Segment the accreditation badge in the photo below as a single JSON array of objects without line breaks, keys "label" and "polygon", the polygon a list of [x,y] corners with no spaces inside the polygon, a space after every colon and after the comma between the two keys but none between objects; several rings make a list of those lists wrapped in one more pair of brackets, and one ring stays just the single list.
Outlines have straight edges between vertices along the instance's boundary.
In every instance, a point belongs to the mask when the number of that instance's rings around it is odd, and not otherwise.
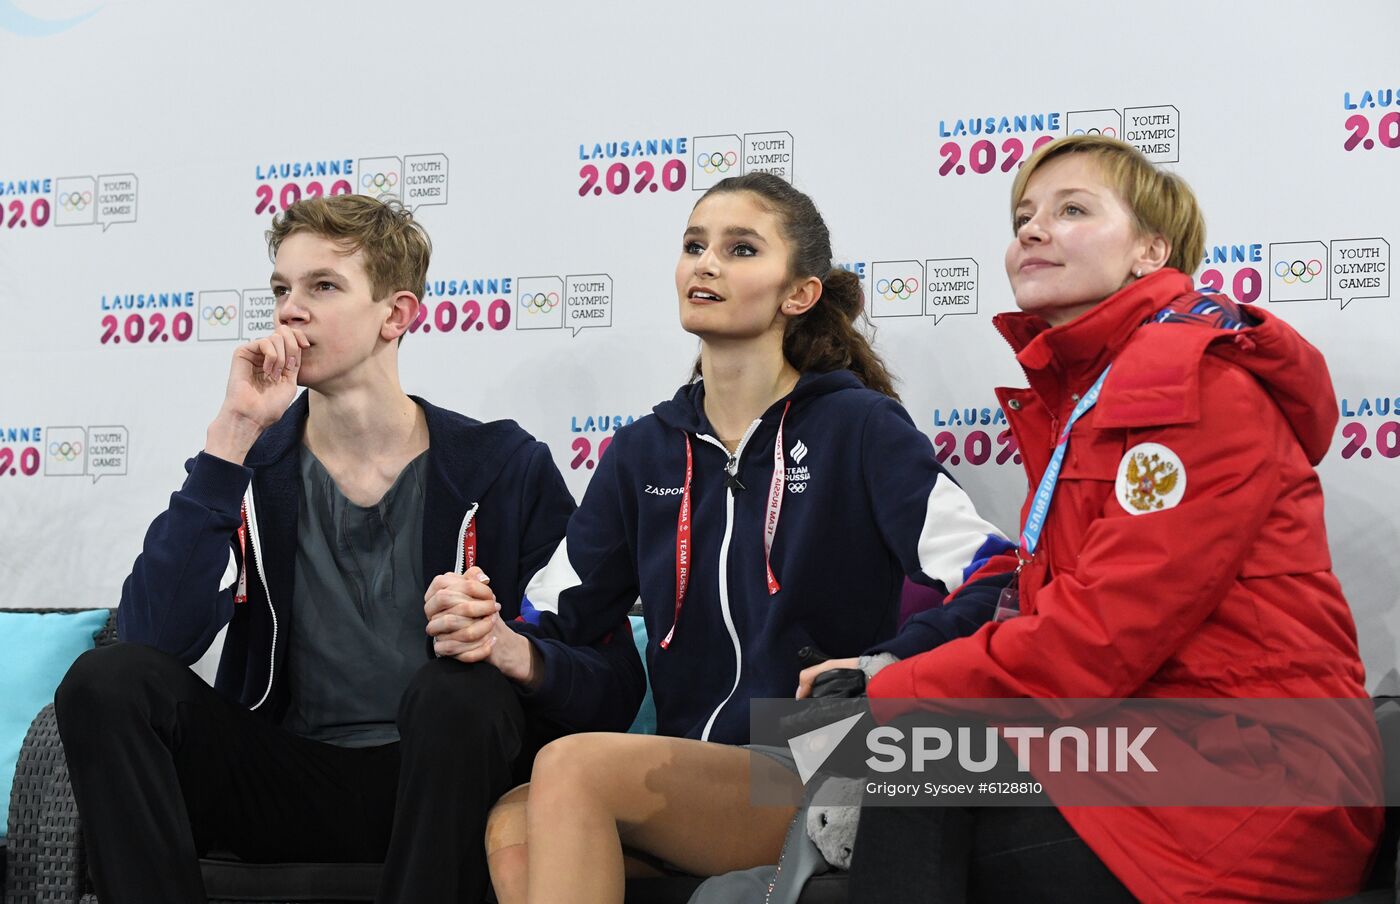
[{"label": "accreditation badge", "polygon": [[1020,615],[1019,590],[1018,586],[1020,569],[1018,568],[1007,587],[1002,589],[994,612],[993,622],[1003,622]]}]

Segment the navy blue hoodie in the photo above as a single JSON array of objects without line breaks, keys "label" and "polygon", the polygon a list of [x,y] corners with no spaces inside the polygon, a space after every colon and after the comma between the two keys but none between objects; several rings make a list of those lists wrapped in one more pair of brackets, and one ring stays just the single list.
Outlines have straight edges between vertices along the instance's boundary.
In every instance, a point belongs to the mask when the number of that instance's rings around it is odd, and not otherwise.
[{"label": "navy blue hoodie", "polygon": [[[228,627],[215,685],[227,696],[280,723],[287,701],[285,660],[294,611],[292,603],[300,494],[299,459],[309,400],[303,393],[276,424],[263,433],[241,466],[201,452],[187,463],[188,478],[147,531],[142,551],[124,585],[117,618],[120,639],[157,648],[189,665],[201,657],[222,627]],[[489,573],[505,618],[517,617],[523,588],[559,545],[574,503],[547,449],[512,421],[480,422],[414,398],[425,414],[430,439],[423,509],[422,554],[424,581],[450,571],[463,572],[463,538],[469,523],[476,525],[477,562]],[[640,698],[645,680],[630,639],[593,654],[609,664],[620,686],[634,686]],[[247,507],[247,602],[234,603],[234,590],[245,561],[238,535],[242,508]],[[425,633],[424,662],[433,654]]]},{"label": "navy blue hoodie", "polygon": [[[733,457],[721,444],[703,412],[703,383],[689,384],[647,416],[617,432],[568,528],[566,543],[526,589],[527,601],[540,612],[538,628],[528,629],[542,652],[545,676],[536,696],[569,701],[576,711],[599,713],[634,703],[600,672],[597,651],[578,649],[614,632],[620,616],[640,598],[649,636],[648,663],[660,734],[733,743],[748,741],[751,697],[790,697],[798,686],[798,650],[810,644],[837,658],[880,649],[907,656],[951,637],[969,634],[988,619],[992,609],[974,594],[918,616],[907,651],[894,638],[904,577],[951,592],[988,556],[1012,548],[936,461],[932,445],[895,400],[865,388],[850,371],[803,375],[790,396],[776,403],[752,424]],[[691,447],[692,548],[689,587],[677,618],[677,537],[687,466],[687,436]],[[784,468],[771,554],[765,554],[765,522],[771,518],[770,487],[777,465],[775,445],[781,421]],[[778,590],[770,593],[769,565]]]}]

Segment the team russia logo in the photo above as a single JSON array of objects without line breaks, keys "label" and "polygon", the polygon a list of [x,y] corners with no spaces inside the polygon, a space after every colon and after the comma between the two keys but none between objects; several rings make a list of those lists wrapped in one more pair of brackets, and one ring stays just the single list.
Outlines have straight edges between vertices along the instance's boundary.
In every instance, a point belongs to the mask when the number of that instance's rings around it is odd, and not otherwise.
[{"label": "team russia logo", "polygon": [[811,450],[799,439],[789,450],[789,455],[795,466],[786,468],[785,478],[788,492],[794,494],[802,494],[807,488],[807,484],[810,479],[810,473],[808,468],[801,464]]}]

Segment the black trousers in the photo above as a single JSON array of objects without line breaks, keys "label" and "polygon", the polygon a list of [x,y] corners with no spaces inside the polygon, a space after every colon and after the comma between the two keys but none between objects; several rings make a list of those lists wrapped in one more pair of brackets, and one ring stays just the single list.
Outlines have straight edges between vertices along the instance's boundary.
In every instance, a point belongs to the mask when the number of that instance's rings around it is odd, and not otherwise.
[{"label": "black trousers", "polygon": [[172,657],[141,645],[119,644],[87,652],[76,661],[56,693],[56,712],[86,841],[93,881],[102,904],[187,904],[206,900],[197,858],[212,849],[229,851],[245,861],[267,862],[385,862],[379,902],[475,902],[484,899],[488,883],[483,837],[489,807],[527,771],[534,750],[516,690],[494,667],[442,659],[424,664],[403,696],[398,715],[400,742],[371,748],[343,748],[299,738],[228,700]]},{"label": "black trousers", "polygon": [[1131,902],[1135,899],[1080,838],[1054,807],[905,807],[863,806],[852,861],[849,901],[853,904],[925,904],[960,904],[964,902],[1106,902]]}]

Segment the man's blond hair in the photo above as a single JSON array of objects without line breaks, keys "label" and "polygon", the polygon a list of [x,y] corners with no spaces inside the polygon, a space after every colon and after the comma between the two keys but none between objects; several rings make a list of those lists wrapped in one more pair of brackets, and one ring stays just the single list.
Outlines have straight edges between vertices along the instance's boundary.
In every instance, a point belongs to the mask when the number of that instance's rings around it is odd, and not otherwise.
[{"label": "man's blond hair", "polygon": [[399,291],[408,291],[420,297],[424,291],[431,252],[431,244],[425,230],[397,200],[380,201],[363,195],[346,194],[302,199],[275,216],[271,227],[266,233],[269,254],[274,260],[282,242],[290,235],[303,232],[323,237],[337,244],[348,254],[362,251],[366,273],[370,280],[374,299],[379,300]]}]

